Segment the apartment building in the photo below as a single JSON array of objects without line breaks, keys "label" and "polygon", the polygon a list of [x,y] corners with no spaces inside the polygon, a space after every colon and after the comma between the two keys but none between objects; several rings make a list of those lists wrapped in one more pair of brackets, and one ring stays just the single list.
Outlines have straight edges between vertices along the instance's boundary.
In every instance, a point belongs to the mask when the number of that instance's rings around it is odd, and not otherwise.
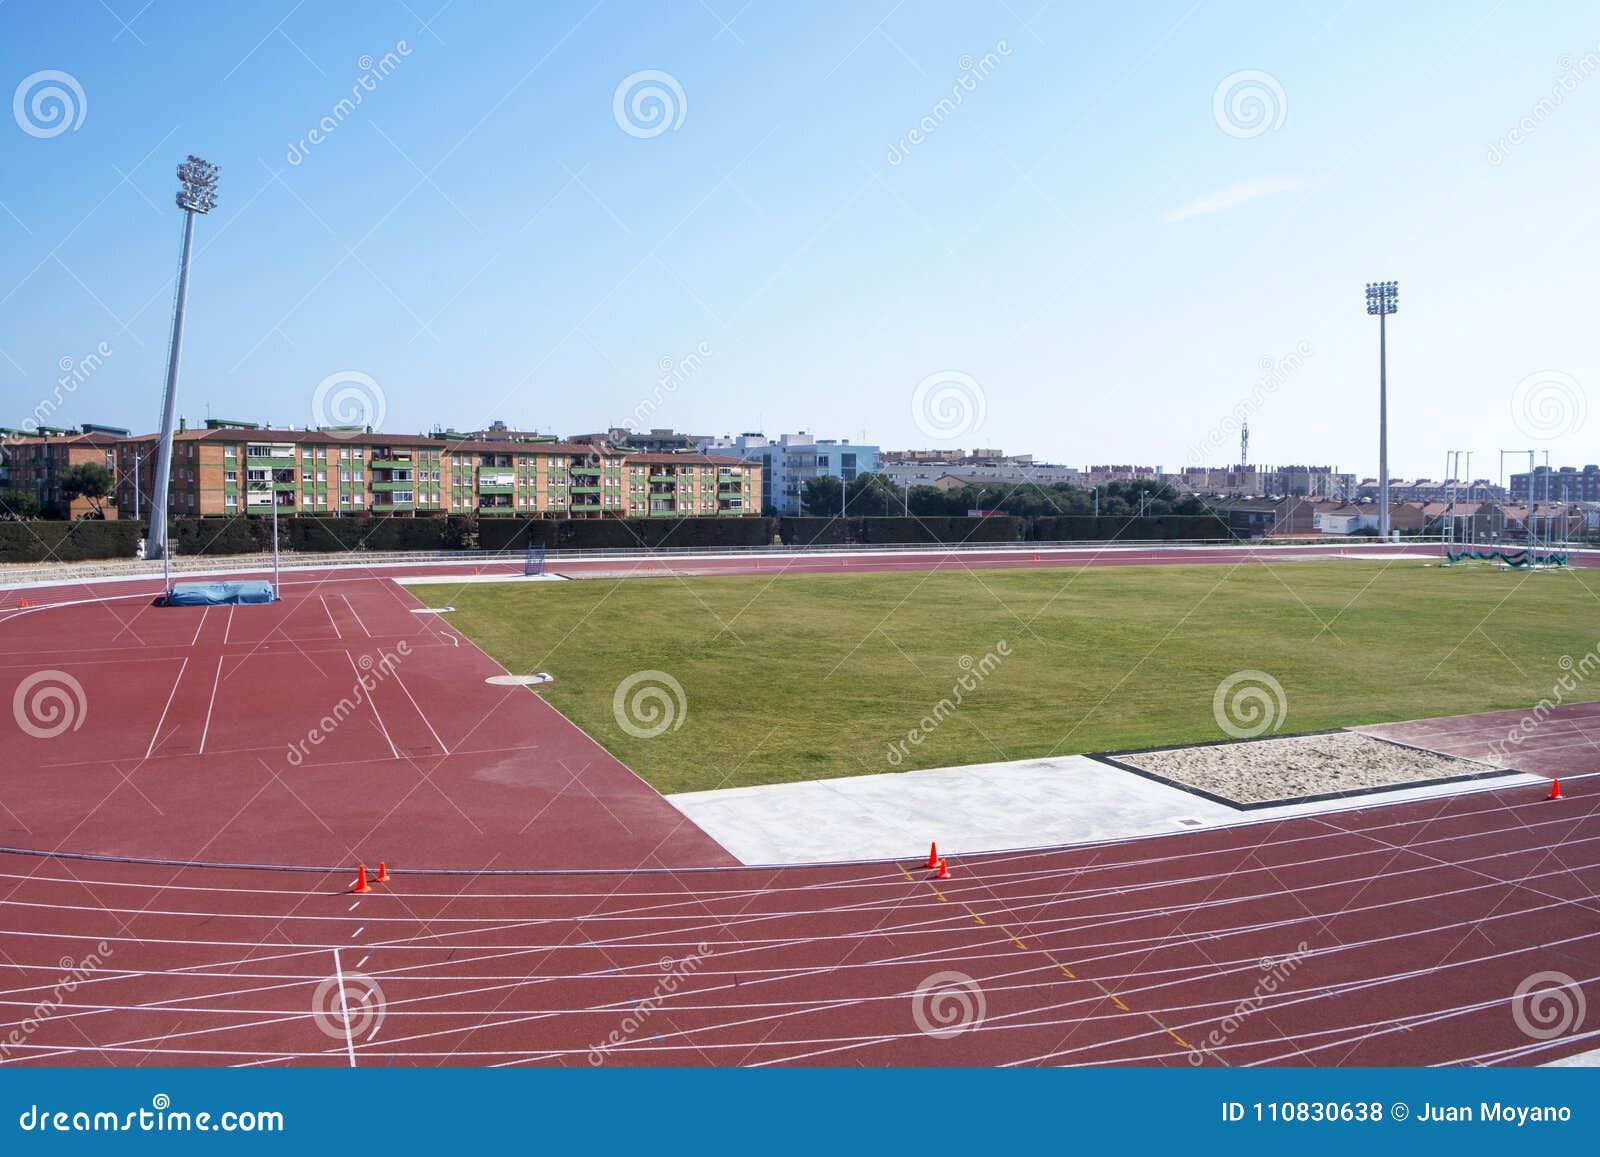
[{"label": "apartment building", "polygon": [[[675,514],[730,515],[759,511],[746,496],[760,492],[760,467],[737,459],[698,455],[632,455],[604,444],[585,445],[551,441],[487,441],[464,437],[405,435],[343,430],[281,430],[212,419],[204,429],[181,430],[175,435],[169,509],[178,516],[227,516],[243,513],[424,516],[472,513],[487,517],[612,518]],[[144,496],[152,492],[157,437],[151,434],[118,443],[119,501],[131,507],[136,473]]]},{"label": "apartment building", "polygon": [[[0,491],[17,491],[31,496],[48,516],[75,519],[95,513],[95,503],[83,497],[68,499],[60,487],[60,477],[73,467],[87,463],[101,465],[116,474],[118,468],[116,450],[122,439],[119,432],[110,427],[88,427],[77,429],[40,427],[30,432],[0,430]],[[116,497],[101,501],[99,513],[105,518],[114,519],[119,515]]]},{"label": "apartment building", "polygon": [[770,508],[781,514],[801,513],[805,486],[808,480],[828,476],[839,478],[847,484],[863,474],[877,472],[880,466],[880,447],[819,438],[803,433],[786,434],[773,441],[759,433],[745,433],[733,438],[701,439],[700,448],[705,453],[730,455],[760,467],[760,486],[753,491],[761,496],[751,513]]},{"label": "apartment building", "polygon": [[1526,503],[1530,496],[1537,502],[1571,502],[1600,501],[1600,466],[1590,464],[1580,468],[1567,466],[1554,469],[1546,466],[1538,466],[1531,472],[1512,473],[1509,496],[1513,502]]}]

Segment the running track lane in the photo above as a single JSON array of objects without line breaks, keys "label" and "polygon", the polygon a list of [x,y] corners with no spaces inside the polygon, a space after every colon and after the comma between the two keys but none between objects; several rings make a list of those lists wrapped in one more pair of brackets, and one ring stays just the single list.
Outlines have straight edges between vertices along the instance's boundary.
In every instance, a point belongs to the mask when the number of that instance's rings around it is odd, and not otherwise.
[{"label": "running track lane", "polygon": [[[913,862],[805,868],[550,874],[403,874],[363,898],[344,893],[350,874],[180,867],[0,854],[0,1061],[12,1063],[208,1064],[453,1064],[1335,1064],[1534,1063],[1600,1045],[1600,1025],[1591,1018],[1549,1041],[1526,1035],[1513,1016],[1517,986],[1534,973],[1562,972],[1581,984],[1590,1009],[1600,1006],[1600,780],[1582,779],[1556,804],[1527,786],[1271,823],[1076,848],[963,858],[942,883]],[[382,992],[383,1016],[355,1016],[361,1034],[346,1041],[337,1017],[313,1015],[315,992],[333,972],[336,948],[343,974],[371,978]],[[939,976],[956,986],[922,1001],[917,987]]]}]

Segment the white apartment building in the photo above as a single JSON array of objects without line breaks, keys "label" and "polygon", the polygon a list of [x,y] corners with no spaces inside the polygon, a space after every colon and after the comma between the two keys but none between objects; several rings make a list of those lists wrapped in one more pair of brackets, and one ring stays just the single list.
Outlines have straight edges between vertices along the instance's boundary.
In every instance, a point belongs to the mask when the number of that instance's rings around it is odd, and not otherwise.
[{"label": "white apartment building", "polygon": [[819,439],[802,432],[782,435],[774,441],[759,433],[744,433],[734,437],[699,439],[700,452],[732,456],[763,464],[761,509],[773,508],[781,515],[801,515],[805,481],[829,475],[850,483],[862,474],[880,471],[879,447],[829,439]]}]

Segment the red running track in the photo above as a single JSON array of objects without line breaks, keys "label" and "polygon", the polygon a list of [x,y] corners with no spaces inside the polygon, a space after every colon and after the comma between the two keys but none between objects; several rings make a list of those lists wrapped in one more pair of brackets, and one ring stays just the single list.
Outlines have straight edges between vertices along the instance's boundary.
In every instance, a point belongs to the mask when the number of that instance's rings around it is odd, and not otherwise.
[{"label": "red running track", "polygon": [[[351,873],[148,863],[0,852],[0,1063],[206,1064],[542,1064],[1533,1063],[1600,1046],[1594,1013],[1546,1040],[1523,1030],[1531,1005],[1517,995],[1527,978],[1559,972],[1600,1010],[1600,779],[1569,779],[1558,803],[1529,786],[1102,845],[963,858],[942,883],[914,863],[735,869],[719,847],[532,693],[483,684],[498,668],[392,584],[367,573],[295,574],[272,608],[151,609],[149,584],[111,583],[30,593],[37,601],[110,600],[0,615],[0,694],[48,664],[83,684],[83,725],[46,740],[13,733],[0,816],[12,848],[231,863],[334,864],[388,858],[402,871],[365,897],[347,894]],[[406,644],[390,674],[295,765],[286,754],[362,671]],[[1475,742],[1472,722],[1434,721],[1430,743]],[[1590,714],[1562,715],[1579,736],[1598,727]],[[404,872],[423,858],[457,873]],[[353,1015],[336,1016],[340,977]]]}]

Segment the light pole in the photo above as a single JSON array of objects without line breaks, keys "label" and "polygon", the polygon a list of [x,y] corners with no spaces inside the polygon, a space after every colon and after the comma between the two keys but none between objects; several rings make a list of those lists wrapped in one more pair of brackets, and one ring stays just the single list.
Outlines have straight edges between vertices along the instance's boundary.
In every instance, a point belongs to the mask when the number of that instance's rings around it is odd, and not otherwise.
[{"label": "light pole", "polygon": [[133,453],[134,467],[134,521],[138,521],[140,517],[140,469],[142,457],[139,453]]},{"label": "light pole", "polygon": [[1389,473],[1387,462],[1387,397],[1386,374],[1386,318],[1397,311],[1397,282],[1391,281],[1366,284],[1366,308],[1368,315],[1377,315],[1380,320],[1380,419],[1379,452],[1379,529],[1380,539],[1387,541],[1390,535]]},{"label": "light pole", "polygon": [[168,553],[167,521],[178,376],[195,215],[208,213],[216,204],[218,167],[191,154],[176,170],[181,186],[176,196],[176,204],[185,213],[162,413],[162,421],[152,499],[152,517],[146,548],[146,558],[166,558]]}]

